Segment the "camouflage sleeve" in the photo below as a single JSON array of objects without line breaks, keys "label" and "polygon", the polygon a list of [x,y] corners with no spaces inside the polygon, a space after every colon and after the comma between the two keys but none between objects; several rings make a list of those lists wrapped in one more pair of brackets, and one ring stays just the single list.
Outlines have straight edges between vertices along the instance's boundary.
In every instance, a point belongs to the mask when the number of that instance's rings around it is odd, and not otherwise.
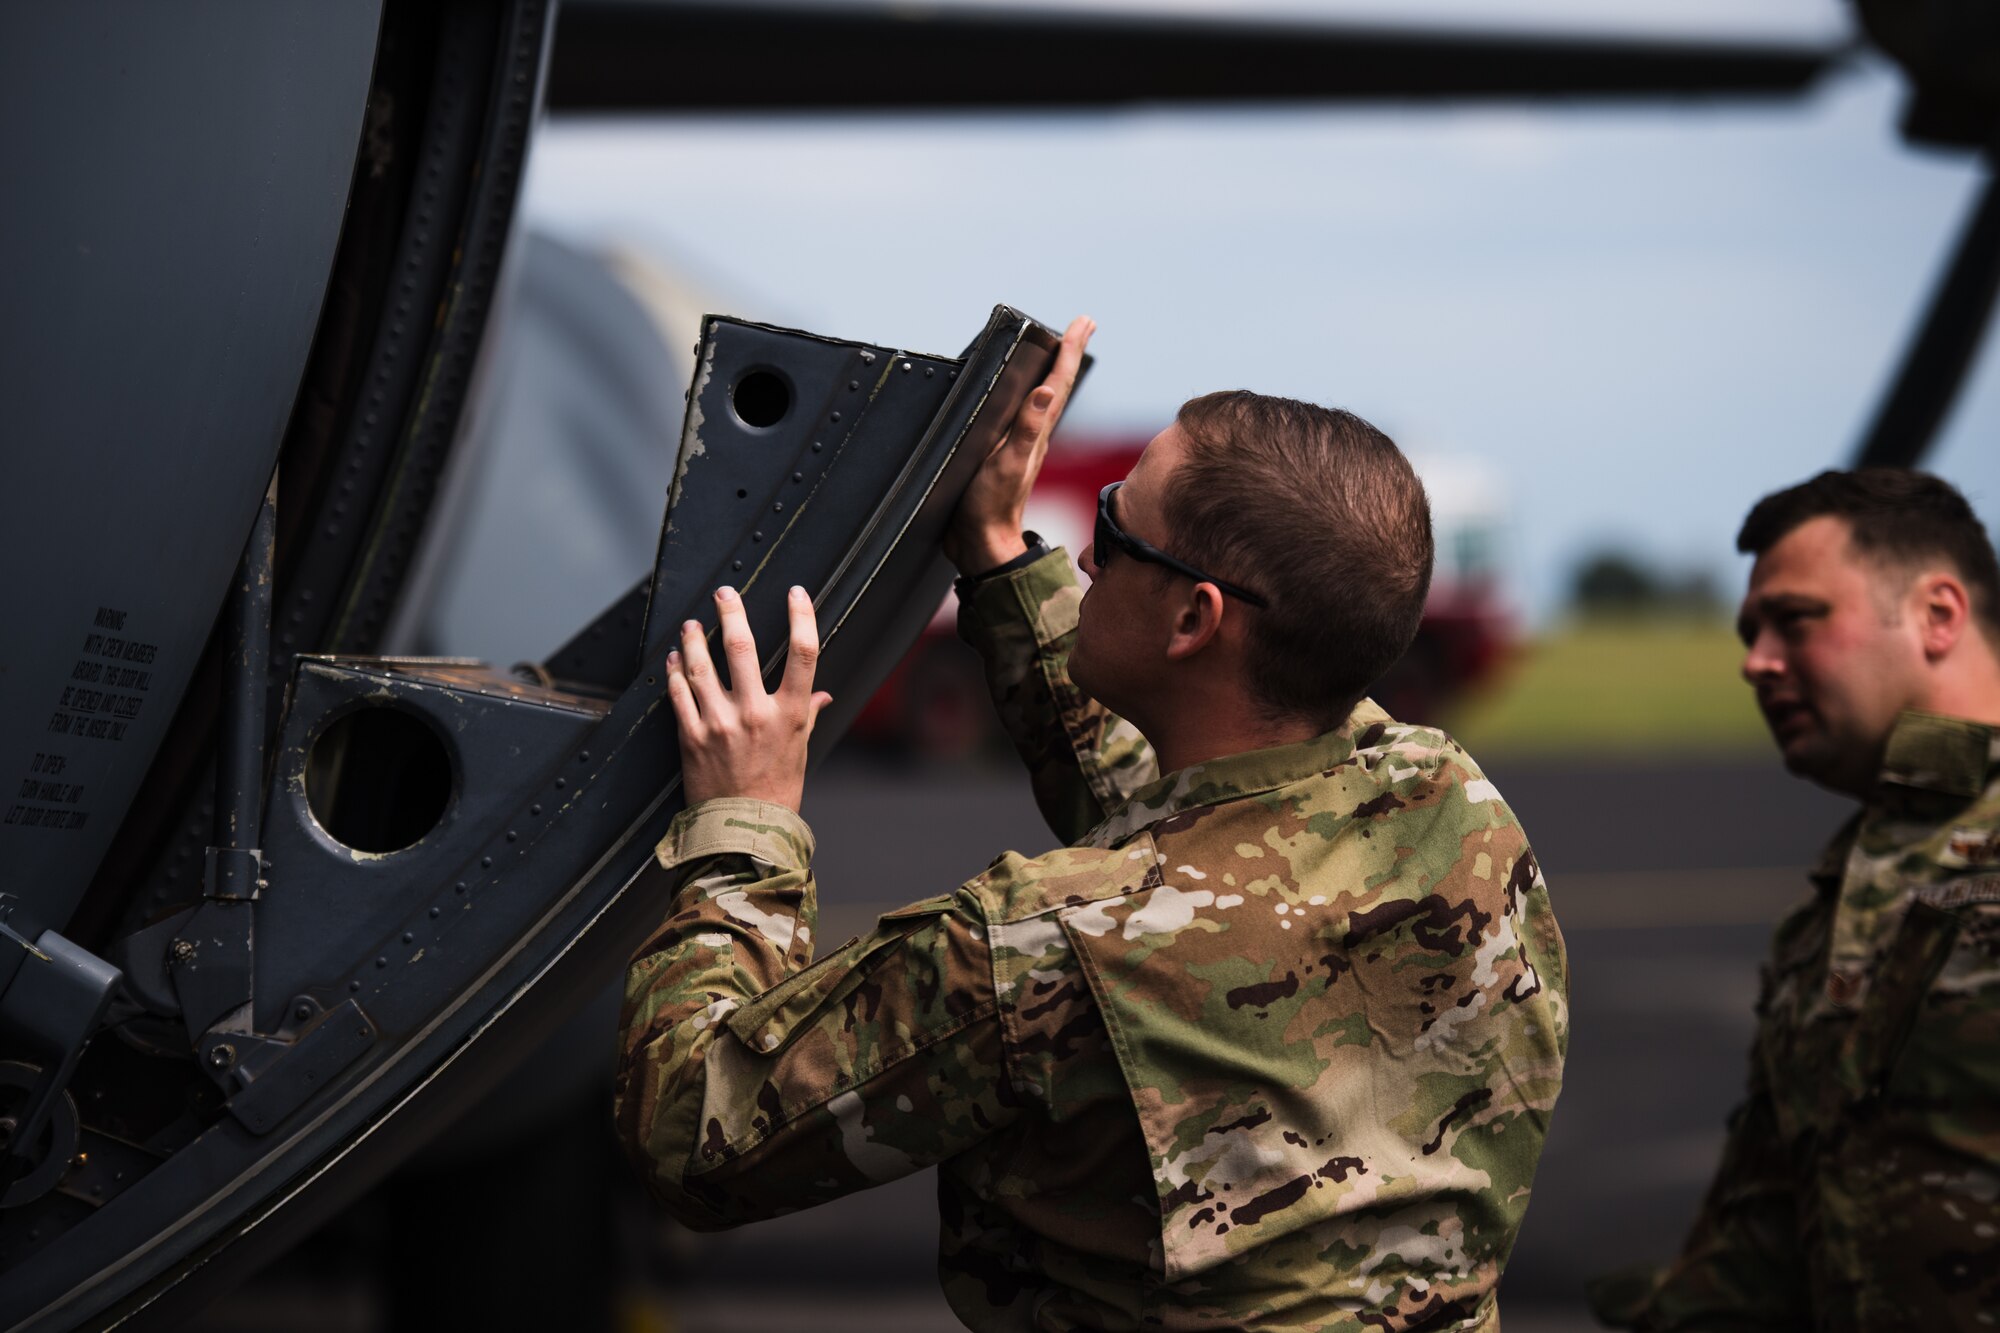
[{"label": "camouflage sleeve", "polygon": [[1028,768],[1039,807],[1056,836],[1066,844],[1076,842],[1122,804],[1130,793],[1158,776],[1154,752],[1137,729],[1082,693],[1070,678],[1067,665],[1082,597],[1067,552],[1060,548],[1013,572],[977,582],[960,600],[959,631],[979,651],[1001,721]]},{"label": "camouflage sleeve", "polygon": [[1005,1126],[1015,1116],[1002,1091],[1002,1038],[982,915],[974,898],[950,894],[886,915],[874,931],[807,967],[815,912],[810,831],[792,811],[760,802],[734,799],[706,802],[680,814],[659,849],[657,877],[673,890],[672,911],[629,966],[621,1024],[616,1116],[620,1138],[656,1193],[679,1220],[696,1229],[717,1229],[802,1208],[933,1165]]},{"label": "camouflage sleeve", "polygon": [[1651,1333],[1771,1333],[1812,1328],[1806,1255],[1801,1251],[1791,1164],[1778,1132],[1772,1100],[1754,1045],[1747,1100],[1732,1113],[1729,1132],[1718,1168],[1679,1257],[1664,1270],[1629,1270],[1588,1284],[1592,1312],[1607,1326]]}]

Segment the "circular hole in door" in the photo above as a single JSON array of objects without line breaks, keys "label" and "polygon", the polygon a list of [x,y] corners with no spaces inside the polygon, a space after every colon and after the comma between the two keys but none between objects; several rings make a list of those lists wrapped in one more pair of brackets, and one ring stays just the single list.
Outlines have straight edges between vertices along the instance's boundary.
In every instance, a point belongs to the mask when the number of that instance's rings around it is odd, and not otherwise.
[{"label": "circular hole in door", "polygon": [[780,375],[768,369],[757,369],[747,373],[734,385],[731,400],[735,413],[743,423],[754,428],[767,428],[780,422],[790,409],[792,397],[790,387]]},{"label": "circular hole in door", "polygon": [[425,720],[401,708],[378,704],[347,713],[325,728],[310,746],[305,771],[306,800],[314,818],[332,839],[359,852],[380,854],[402,850],[418,842],[441,822],[453,794],[452,763],[444,741]]}]

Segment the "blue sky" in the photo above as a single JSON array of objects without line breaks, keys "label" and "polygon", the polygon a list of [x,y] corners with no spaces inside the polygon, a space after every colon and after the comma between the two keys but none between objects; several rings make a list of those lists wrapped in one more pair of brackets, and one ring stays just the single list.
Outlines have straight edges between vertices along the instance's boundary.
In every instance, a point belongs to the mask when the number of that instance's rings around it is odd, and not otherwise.
[{"label": "blue sky", "polygon": [[[1351,407],[1421,454],[1481,458],[1504,478],[1508,577],[1516,599],[1537,621],[1552,616],[1577,558],[1615,544],[1672,567],[1710,569],[1733,591],[1743,575],[1730,538],[1752,499],[1847,457],[1913,326],[1979,183],[1969,158],[1912,152],[1893,132],[1903,90],[1893,69],[1867,63],[1835,75],[1804,103],[1625,108],[1144,111],[1034,116],[692,118],[546,124],[535,149],[526,204],[530,224],[582,243],[629,245],[688,275],[730,313],[933,350],[955,350],[1000,299],[1057,323],[1083,310],[1099,319],[1098,368],[1071,413],[1076,430],[1148,435],[1193,393],[1239,385]],[[1991,527],[2000,514],[2000,357],[1989,344],[1930,463],[1969,492]],[[1785,0],[1751,10],[1747,29],[1824,37],[1845,22],[1824,4]]]}]

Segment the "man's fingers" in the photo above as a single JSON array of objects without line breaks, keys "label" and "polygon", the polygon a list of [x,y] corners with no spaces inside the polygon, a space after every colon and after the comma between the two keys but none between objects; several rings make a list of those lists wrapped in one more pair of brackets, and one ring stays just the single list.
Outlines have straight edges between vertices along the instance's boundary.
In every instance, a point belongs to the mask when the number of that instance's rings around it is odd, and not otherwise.
[{"label": "man's fingers", "polygon": [[1043,386],[1054,391],[1049,403],[1046,426],[1050,431],[1063,412],[1081,369],[1082,358],[1090,338],[1096,330],[1095,322],[1089,316],[1079,316],[1072,320],[1065,332],[1054,363]]},{"label": "man's fingers", "polygon": [[1041,385],[1031,392],[1017,415],[1015,427],[1002,444],[1030,458],[1043,448],[1061,417],[1080,370],[1084,350],[1097,325],[1088,316],[1080,316],[1071,321],[1064,335],[1055,360]]},{"label": "man's fingers", "polygon": [[810,696],[820,650],[815,611],[810,596],[803,587],[793,586],[789,592],[787,602],[789,626],[789,648],[780,693],[794,699],[804,699]]},{"label": "man's fingers", "polygon": [[715,593],[723,649],[729,668],[732,695],[740,702],[757,699],[765,694],[755,642],[741,598],[733,588],[724,586]]},{"label": "man's fingers", "polygon": [[1090,316],[1079,316],[1071,321],[1064,334],[1054,365],[1046,382],[1057,385],[1059,393],[1066,397],[1080,371],[1082,359],[1088,343],[1098,327]]},{"label": "man's fingers", "polygon": [[990,461],[999,465],[1006,475],[1027,478],[1037,473],[1055,424],[1060,414],[1060,395],[1055,388],[1045,383],[1032,391],[1019,409],[1013,422],[989,456]]},{"label": "man's fingers", "polygon": [[702,626],[698,621],[690,620],[683,623],[681,634],[682,667],[686,682],[704,719],[713,722],[728,700],[718,680]]},{"label": "man's fingers", "polygon": [[675,713],[681,737],[685,739],[698,739],[702,734],[702,725],[699,711],[687,678],[681,652],[669,652],[666,663],[667,689],[671,705]]}]

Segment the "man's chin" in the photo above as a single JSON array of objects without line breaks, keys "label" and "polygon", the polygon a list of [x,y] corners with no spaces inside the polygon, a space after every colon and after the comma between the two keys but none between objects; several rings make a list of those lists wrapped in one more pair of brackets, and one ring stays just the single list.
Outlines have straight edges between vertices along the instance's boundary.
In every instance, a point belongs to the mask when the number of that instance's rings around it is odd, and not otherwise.
[{"label": "man's chin", "polygon": [[1774,731],[1772,738],[1786,769],[1797,776],[1813,779],[1827,767],[1832,757],[1822,737],[1814,730],[1793,727],[1785,729],[1789,734]]},{"label": "man's chin", "polygon": [[1779,743],[1782,763],[1791,774],[1834,792],[1846,795],[1864,795],[1867,784],[1846,771],[1840,756],[1818,736],[1810,736]]},{"label": "man's chin", "polygon": [[1089,700],[1099,703],[1114,712],[1119,711],[1099,692],[1090,660],[1073,650],[1067,665],[1068,674],[1072,685]]}]

